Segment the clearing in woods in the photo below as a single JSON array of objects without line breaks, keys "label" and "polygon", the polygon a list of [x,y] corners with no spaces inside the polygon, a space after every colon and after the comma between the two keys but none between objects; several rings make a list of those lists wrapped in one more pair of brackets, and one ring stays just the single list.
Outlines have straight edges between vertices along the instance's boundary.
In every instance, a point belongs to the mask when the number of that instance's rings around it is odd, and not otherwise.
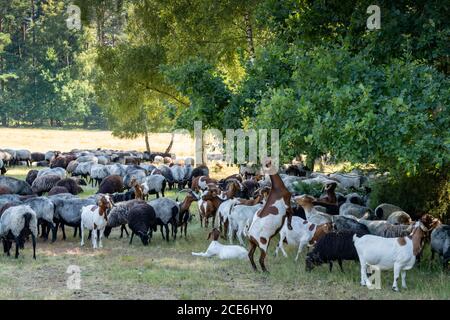
[{"label": "clearing in woods", "polygon": [[[94,251],[89,240],[82,249],[78,238],[72,238],[72,228],[67,228],[68,239],[64,242],[59,231],[57,241],[52,244],[38,239],[36,262],[32,258],[30,243],[26,243],[18,260],[0,253],[0,299],[265,299],[269,298],[276,299],[450,299],[450,275],[444,273],[438,258],[430,264],[430,250],[427,244],[422,262],[407,273],[408,289],[395,294],[391,289],[393,275],[392,271],[382,271],[382,290],[369,290],[359,285],[359,264],[355,262],[344,262],[344,273],[340,272],[338,266],[330,273],[327,265],[319,266],[309,273],[305,271],[305,249],[298,262],[294,262],[296,248],[287,247],[288,258],[273,256],[278,237],[274,238],[270,246],[267,263],[270,274],[254,273],[248,260],[222,261],[216,258],[192,257],[191,252],[205,251],[210,242],[206,240],[209,231],[200,227],[196,203],[191,208],[191,212],[196,214],[189,226],[187,239],[181,238],[167,242],[163,240],[159,231],[154,236],[149,246],[145,248],[137,236],[129,246],[129,238],[119,239],[119,232],[115,229],[108,239],[104,239],[104,248]],[[28,148],[33,151],[46,151],[52,149],[69,150],[73,148],[86,148],[143,149],[140,140],[132,142],[112,139],[109,133],[103,132],[24,129],[0,129],[0,138],[13,148]],[[70,275],[65,272],[70,265],[78,265],[81,270],[81,290],[69,290],[66,283]],[[9,169],[7,174],[23,180],[29,168],[19,167]],[[167,135],[159,142],[155,139],[151,141],[154,151],[165,148],[171,136]],[[217,178],[232,173],[233,167],[211,175]],[[85,187],[85,192],[80,196],[85,197],[95,192],[95,188]],[[167,192],[168,197],[176,199],[176,192]],[[174,153],[179,152],[174,142]]]}]

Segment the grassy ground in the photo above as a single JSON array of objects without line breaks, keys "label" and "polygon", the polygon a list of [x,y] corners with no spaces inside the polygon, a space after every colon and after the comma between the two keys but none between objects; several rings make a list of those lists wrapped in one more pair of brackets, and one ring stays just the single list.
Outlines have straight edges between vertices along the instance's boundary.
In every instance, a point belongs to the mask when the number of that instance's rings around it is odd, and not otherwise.
[{"label": "grassy ground", "polygon": [[[68,240],[62,241],[60,232],[54,244],[38,241],[36,262],[32,258],[32,253],[28,243],[18,260],[0,254],[0,299],[263,299],[267,297],[267,290],[271,292],[270,296],[275,299],[450,299],[450,275],[442,273],[439,262],[429,263],[429,247],[426,252],[421,266],[417,266],[407,273],[408,289],[398,293],[391,292],[392,271],[382,272],[382,290],[369,290],[359,285],[359,265],[353,262],[344,262],[345,273],[341,273],[338,268],[329,273],[326,265],[316,268],[310,273],[306,273],[304,262],[305,252],[296,264],[293,260],[296,248],[287,248],[289,258],[274,257],[275,241],[271,244],[267,262],[270,274],[256,273],[252,271],[248,260],[238,261],[222,261],[215,258],[208,259],[191,256],[192,251],[204,251],[209,244],[206,239],[208,231],[200,228],[197,216],[189,226],[187,239],[183,238],[168,242],[163,241],[160,233],[155,234],[150,245],[145,248],[137,237],[130,246],[127,238],[121,239],[116,229],[109,238],[104,240],[104,249],[93,251],[88,241],[85,247],[80,247],[78,238],[72,238],[70,227]],[[81,290],[67,290],[66,282],[69,276],[66,272],[69,265],[78,265],[81,270]],[[9,170],[8,174],[21,178],[25,176],[27,169],[17,168]],[[82,197],[92,194],[95,190],[88,187]],[[175,192],[169,192],[168,197],[175,198]]]},{"label": "grassy ground", "polygon": [[[121,150],[135,150],[144,151],[145,147],[144,138],[130,139],[120,139],[112,136],[110,131],[79,130],[35,129],[13,128],[0,128],[0,141],[3,142],[1,148],[27,149],[33,152],[45,152],[51,150],[68,151],[79,148],[94,149],[99,148]],[[178,156],[190,156],[194,154],[194,143],[192,138],[186,136],[176,135],[171,152],[173,152]],[[171,133],[156,133],[149,136],[150,146],[153,151],[163,152],[170,143]]]}]

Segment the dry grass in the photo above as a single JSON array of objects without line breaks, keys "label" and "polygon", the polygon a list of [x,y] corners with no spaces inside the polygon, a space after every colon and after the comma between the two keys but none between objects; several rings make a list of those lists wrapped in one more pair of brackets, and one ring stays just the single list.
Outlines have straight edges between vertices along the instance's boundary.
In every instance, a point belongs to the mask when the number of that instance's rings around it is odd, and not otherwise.
[{"label": "dry grass", "polygon": [[[73,149],[94,149],[99,148],[121,150],[132,150],[145,151],[145,143],[143,138],[133,139],[120,139],[112,136],[110,131],[103,131],[40,129],[6,128],[0,128],[0,141],[2,141],[2,148],[25,149],[35,152],[45,152],[50,150],[69,151]],[[190,137],[177,135],[173,145],[172,152],[181,157],[194,155],[194,142]],[[151,150],[161,152],[165,151],[170,141],[171,133],[154,133],[149,136]]]}]

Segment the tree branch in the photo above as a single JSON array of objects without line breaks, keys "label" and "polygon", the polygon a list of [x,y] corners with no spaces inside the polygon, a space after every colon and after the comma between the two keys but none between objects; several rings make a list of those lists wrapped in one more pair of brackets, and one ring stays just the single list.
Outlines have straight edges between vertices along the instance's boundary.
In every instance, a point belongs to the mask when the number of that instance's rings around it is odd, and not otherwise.
[{"label": "tree branch", "polygon": [[152,87],[148,85],[144,85],[143,83],[138,83],[140,84],[144,87],[146,88],[144,89],[155,91],[172,99],[183,105],[188,107],[189,105],[189,104],[181,100],[172,94],[156,88]]}]

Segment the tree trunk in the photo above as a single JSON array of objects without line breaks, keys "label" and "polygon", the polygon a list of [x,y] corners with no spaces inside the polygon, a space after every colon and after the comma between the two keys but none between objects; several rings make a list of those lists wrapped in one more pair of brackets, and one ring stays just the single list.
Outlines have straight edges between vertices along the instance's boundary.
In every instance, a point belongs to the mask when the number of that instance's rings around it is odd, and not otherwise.
[{"label": "tree trunk", "polygon": [[174,133],[172,133],[171,136],[171,140],[168,147],[167,148],[165,152],[166,153],[170,153],[171,150],[173,146],[174,138]]},{"label": "tree trunk", "polygon": [[150,155],[151,151],[149,142],[149,138],[147,128],[145,128],[144,136],[145,138],[146,150]]},{"label": "tree trunk", "polygon": [[249,55],[252,63],[255,57],[255,51],[253,37],[253,30],[250,19],[250,15],[249,12],[245,12],[244,17],[245,24],[246,30],[246,34],[248,49]]}]

